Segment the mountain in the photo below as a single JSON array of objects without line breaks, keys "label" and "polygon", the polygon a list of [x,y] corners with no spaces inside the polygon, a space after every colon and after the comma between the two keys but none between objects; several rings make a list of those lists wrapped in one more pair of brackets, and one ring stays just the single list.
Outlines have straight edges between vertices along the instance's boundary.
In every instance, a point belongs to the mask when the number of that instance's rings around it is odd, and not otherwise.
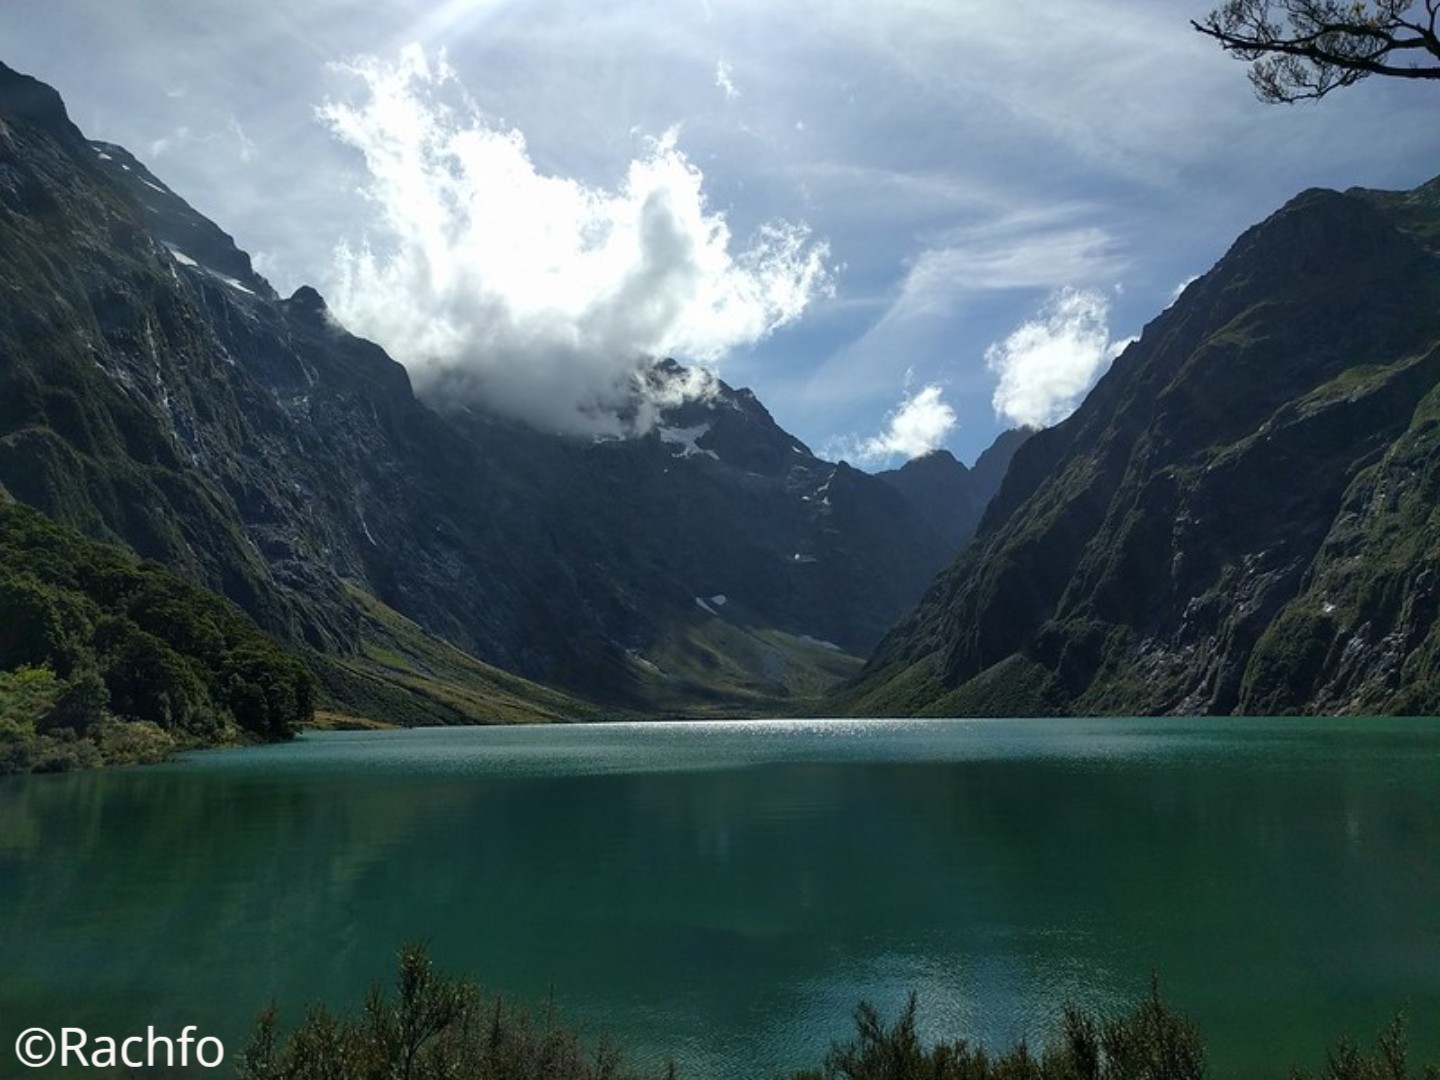
[{"label": "mountain", "polygon": [[1092,713],[1434,713],[1440,710],[1440,513],[1440,183],[1438,179],[1409,193],[1306,191],[1240,238],[1222,260],[1145,329],[1069,419],[1032,437],[1019,450],[972,543],[929,589],[916,611],[885,638],[846,702],[861,713],[1003,714]]},{"label": "mountain", "polygon": [[986,507],[998,489],[1014,453],[1032,433],[1025,429],[1014,429],[1002,433],[978,458],[973,468],[968,468],[945,449],[935,450],[910,460],[899,468],[875,474],[896,490],[958,551],[973,535]]},{"label": "mountain", "polygon": [[[656,424],[641,437],[597,441],[557,438],[464,406],[443,411],[445,425],[469,442],[490,473],[486,500],[497,532],[471,559],[524,556],[509,576],[526,575],[523,612],[530,622],[515,627],[529,652],[499,653],[503,665],[622,704],[671,712],[723,703],[769,709],[854,673],[857,662],[914,602],[951,554],[945,542],[895,491],[860,471],[821,460],[779,427],[752,393],[712,378],[703,396],[659,410]],[[646,377],[656,388],[689,377],[674,361],[662,361]]]},{"label": "mountain", "polygon": [[[279,641],[306,651],[330,707],[407,722],[592,716],[627,712],[792,709],[844,676],[914,602],[951,553],[945,539],[883,481],[818,459],[777,425],[752,394],[712,379],[700,397],[664,408],[643,436],[610,442],[564,438],[523,427],[462,399],[425,403],[414,395],[406,372],[376,345],[347,333],[312,287],[280,298],[231,239],[120,147],[85,140],[54,90],[0,65],[0,378],[0,487],[66,525],[125,547],[233,600]],[[636,386],[637,402],[685,374],[674,362],[655,365]]]}]

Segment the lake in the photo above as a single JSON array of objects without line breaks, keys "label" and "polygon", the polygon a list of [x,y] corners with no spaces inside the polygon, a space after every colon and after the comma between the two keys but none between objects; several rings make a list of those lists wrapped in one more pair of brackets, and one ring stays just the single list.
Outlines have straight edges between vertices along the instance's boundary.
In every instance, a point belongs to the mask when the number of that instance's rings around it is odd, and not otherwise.
[{"label": "lake", "polygon": [[1402,1007],[1426,1060],[1440,1058],[1440,721],[1201,720],[795,721],[498,728],[314,734],[287,745],[196,754],[159,769],[0,779],[0,1072],[9,1075],[14,1035],[32,1024],[120,1034],[192,1024],[224,1038],[232,1061],[259,1010],[273,999],[293,1023],[312,1001],[353,1007],[373,982],[390,980],[397,948],[425,940],[440,968],[542,1008],[552,996],[565,1022],[619,1043],[633,1063],[673,1056],[691,1080],[755,1080],[818,1064],[831,1040],[849,1035],[854,1004],[865,997],[892,1015],[915,989],[925,1034],[969,1037],[993,1047],[1044,1042],[1067,1003],[1116,1010],[1142,997],[1156,971],[1166,997],[1203,1027],[1216,1076],[1282,1076],[1292,1063],[1317,1066],[1332,1039],[1347,1030],[1366,1041]]}]

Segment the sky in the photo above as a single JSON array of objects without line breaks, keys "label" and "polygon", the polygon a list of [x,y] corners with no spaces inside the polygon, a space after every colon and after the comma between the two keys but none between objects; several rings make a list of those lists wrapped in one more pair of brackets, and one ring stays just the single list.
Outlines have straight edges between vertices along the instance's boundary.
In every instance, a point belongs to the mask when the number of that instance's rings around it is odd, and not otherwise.
[{"label": "sky", "polygon": [[175,191],[233,235],[282,295],[311,283],[350,329],[378,341],[407,366],[418,390],[467,395],[547,429],[593,435],[625,434],[651,414],[620,409],[643,357],[669,355],[755,391],[780,424],[824,456],[879,470],[940,446],[970,463],[1004,428],[1060,422],[1120,352],[1245,230],[1308,186],[1410,189],[1440,173],[1439,90],[1375,78],[1316,103],[1280,107],[1256,101],[1241,65],[1188,26],[1210,9],[1206,0],[589,0],[306,0],[2,0],[0,60],[55,86],[87,136],[125,145]]}]

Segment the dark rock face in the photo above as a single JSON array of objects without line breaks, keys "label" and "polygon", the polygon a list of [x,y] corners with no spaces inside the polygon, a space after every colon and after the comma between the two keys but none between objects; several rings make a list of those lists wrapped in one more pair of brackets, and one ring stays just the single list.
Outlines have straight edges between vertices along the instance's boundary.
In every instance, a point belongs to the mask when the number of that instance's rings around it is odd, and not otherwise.
[{"label": "dark rock face", "polygon": [[[406,372],[377,346],[347,333],[308,286],[281,300],[224,232],[194,211],[120,147],[84,141],[50,88],[0,66],[0,372],[0,487],[91,535],[116,539],[233,599],[276,636],[337,656],[360,651],[363,619],[348,590],[368,592],[430,632],[498,666],[610,701],[628,700],[627,657],[696,612],[695,598],[724,593],[749,622],[866,652],[916,599],[949,554],[944,540],[886,484],[819,459],[778,427],[752,394],[717,383],[708,397],[671,408],[644,438],[598,443],[561,440],[464,408],[438,413],[414,397]],[[677,366],[661,363],[651,378],[679,378]]]},{"label": "dark rock face", "polygon": [[249,255],[235,247],[233,239],[216,225],[198,213],[167,187],[123,147],[101,142],[91,142],[91,146],[106,173],[141,208],[148,231],[184,265],[187,260],[208,269],[222,280],[228,279],[267,299],[277,298],[269,283],[254,272]]},{"label": "dark rock face", "polygon": [[1440,708],[1440,638],[1434,624],[1440,536],[1435,497],[1440,487],[1440,183],[1405,194],[1309,191],[1249,232],[1130,347],[1072,417],[1021,446],[971,545],[873,657],[857,701],[955,713],[1016,712],[1136,713],[1432,712]]},{"label": "dark rock face", "polygon": [[898,469],[884,471],[875,475],[900,493],[958,552],[973,536],[985,509],[999,488],[1014,453],[1032,433],[1027,430],[1017,429],[1002,433],[978,458],[973,468],[967,468],[943,448],[913,459]]},{"label": "dark rock face", "polygon": [[854,653],[866,653],[942,567],[948,554],[944,541],[893,491],[864,473],[817,459],[797,440],[780,429],[751,393],[716,380],[708,397],[663,410],[656,426],[642,437],[595,442],[556,439],[482,415],[457,411],[446,418],[490,462],[501,470],[498,517],[509,530],[493,546],[546,555],[533,563],[537,597],[563,583],[570,595],[548,618],[547,636],[564,633],[567,622],[583,617],[625,651],[642,651],[671,621],[696,611],[696,597],[725,596],[727,611],[742,611],[753,624],[828,641]]}]

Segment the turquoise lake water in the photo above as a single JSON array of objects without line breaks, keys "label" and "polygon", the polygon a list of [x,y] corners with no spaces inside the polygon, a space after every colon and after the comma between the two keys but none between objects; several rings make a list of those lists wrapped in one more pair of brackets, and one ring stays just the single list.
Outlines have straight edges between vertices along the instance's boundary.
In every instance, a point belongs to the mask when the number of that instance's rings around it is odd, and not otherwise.
[{"label": "turquoise lake water", "polygon": [[1282,1076],[1291,1064],[1320,1065],[1326,1045],[1346,1030],[1367,1041],[1400,1008],[1409,1011],[1415,1047],[1440,1060],[1440,722],[1203,719],[649,724],[317,734],[283,746],[198,754],[161,768],[0,781],[0,1075],[10,1075],[13,1037],[31,1024],[122,1034],[194,1023],[235,1054],[260,1009],[273,999],[292,1022],[315,1000],[346,1008],[390,975],[400,945],[425,940],[440,968],[541,1007],[552,997],[566,1023],[618,1043],[637,1064],[673,1057],[694,1080],[777,1077],[819,1061],[862,997],[893,1013],[915,989],[925,1035],[966,1036],[995,1047],[1046,1041],[1066,1003],[1117,1009],[1143,996],[1155,971],[1167,998],[1202,1026],[1216,1076]]}]

